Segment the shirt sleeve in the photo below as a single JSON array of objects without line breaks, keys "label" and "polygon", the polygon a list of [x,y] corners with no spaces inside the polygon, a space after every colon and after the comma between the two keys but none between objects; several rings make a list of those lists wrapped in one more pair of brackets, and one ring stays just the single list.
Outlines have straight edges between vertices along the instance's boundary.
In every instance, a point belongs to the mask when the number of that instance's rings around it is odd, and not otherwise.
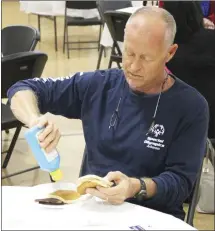
[{"label": "shirt sleeve", "polygon": [[[82,103],[85,97],[87,91],[92,82],[96,82],[98,72],[81,72],[71,76],[67,77],[53,78],[37,78],[20,81],[13,85],[8,91],[8,97],[10,101],[14,94],[18,91],[23,90],[28,90],[26,89],[32,90],[36,94],[38,102],[39,109],[42,114],[49,112],[56,115],[60,115],[64,116],[68,118],[80,119],[81,115],[81,111]],[[94,84],[96,88],[97,84]]]},{"label": "shirt sleeve", "polygon": [[151,179],[157,184],[157,191],[156,195],[152,198],[145,201],[145,205],[149,204],[156,209],[166,208],[166,211],[177,206],[181,206],[190,194],[195,183],[198,172],[200,171],[205,152],[206,143],[208,127],[209,115],[208,106],[205,100],[204,103],[204,107],[199,106],[199,108],[195,110],[190,111],[189,120],[185,120],[187,121],[177,134],[168,150],[168,154],[165,163],[165,171],[158,176]]}]

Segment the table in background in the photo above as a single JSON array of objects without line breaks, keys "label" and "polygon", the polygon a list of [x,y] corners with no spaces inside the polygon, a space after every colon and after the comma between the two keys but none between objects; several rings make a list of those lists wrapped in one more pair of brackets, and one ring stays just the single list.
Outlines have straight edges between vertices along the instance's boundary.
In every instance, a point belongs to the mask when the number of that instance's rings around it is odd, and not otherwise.
[{"label": "table in background", "polygon": [[[34,14],[38,16],[38,28],[41,34],[40,23],[40,18],[43,17],[53,20],[54,24],[54,31],[55,37],[54,35],[55,48],[56,52],[58,50],[57,41],[57,17],[66,15],[65,14],[65,1],[20,1],[20,10],[23,11],[29,15]],[[96,17],[100,18],[99,13],[97,9],[85,10],[78,10],[68,9],[67,14],[68,16],[75,17],[92,18]]]},{"label": "table in background", "polygon": [[29,230],[33,229],[38,230],[71,230],[75,229],[96,230],[100,230],[104,229],[109,230],[129,230],[129,227],[139,225],[147,230],[196,230],[184,222],[170,215],[166,214],[140,206],[135,205],[128,203],[124,203],[121,205],[112,205],[108,203],[91,197],[73,204],[55,208],[48,208],[43,205],[39,205],[33,201],[37,198],[42,198],[46,197],[48,193],[52,192],[58,189],[75,189],[75,185],[70,183],[49,183],[31,187],[7,186],[2,186],[2,230]]},{"label": "table in background", "polygon": [[[56,52],[58,50],[57,41],[57,24],[56,17],[65,15],[65,1],[20,1],[20,10],[23,11],[28,14],[33,14],[38,15],[38,28],[41,34],[40,23],[40,17],[45,17],[50,19],[54,21],[54,28],[55,38],[54,36],[55,42],[55,48]],[[85,10],[68,9],[67,14],[68,12],[68,16],[75,17],[92,18],[96,17],[100,18],[99,13],[97,9]],[[132,1],[132,5],[135,6],[142,6],[142,1]]]},{"label": "table in background", "polygon": [[[25,12],[26,13],[31,14],[35,14],[53,16],[64,16],[65,12],[65,1],[20,1],[20,10]],[[68,15],[74,17],[79,17],[88,18],[99,17],[99,14],[97,9],[85,10],[77,10],[69,9],[68,11]],[[140,6],[142,5],[142,1],[132,1],[132,5],[135,6]]]}]

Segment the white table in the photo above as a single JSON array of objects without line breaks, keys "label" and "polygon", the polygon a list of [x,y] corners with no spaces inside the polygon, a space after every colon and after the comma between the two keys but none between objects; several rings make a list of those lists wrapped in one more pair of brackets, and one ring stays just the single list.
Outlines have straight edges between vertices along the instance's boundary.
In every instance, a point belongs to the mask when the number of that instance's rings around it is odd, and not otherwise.
[{"label": "white table", "polygon": [[[20,1],[20,10],[30,15],[30,14],[34,14],[38,15],[38,21],[39,31],[40,29],[40,25],[39,20],[40,22],[39,16],[53,17],[54,21],[55,41],[55,49],[57,52],[57,28],[56,17],[60,16],[64,16],[65,12],[65,1]],[[72,17],[95,18],[93,17],[101,18],[97,9],[85,10],[67,9],[67,14]],[[135,6],[140,6],[142,5],[142,1],[132,1],[132,5]]]},{"label": "white table", "polygon": [[[20,1],[20,10],[23,11],[28,14],[35,14],[47,16],[64,16],[65,12],[65,1]],[[74,17],[81,17],[88,18],[99,17],[99,14],[97,9],[85,10],[74,10],[68,9],[68,15]]]},{"label": "white table", "polygon": [[53,183],[40,185],[32,187],[6,186],[2,186],[2,230],[74,230],[72,229],[86,230],[129,230],[130,225],[131,226],[141,225],[145,230],[196,230],[184,222],[172,216],[143,207],[127,203],[120,205],[111,205],[106,202],[90,197],[70,205],[65,205],[61,207],[53,208],[48,208],[43,205],[39,205],[33,201],[37,198],[42,198],[46,197],[48,193],[52,192],[60,188],[67,189],[75,189],[75,184],[65,183]]},{"label": "white table", "polygon": [[[65,1],[20,1],[20,10],[25,12],[29,14],[36,14],[50,16],[64,16],[65,12]],[[68,15],[74,17],[81,17],[88,18],[99,17],[99,14],[97,9],[85,10],[74,10],[69,9],[68,11]],[[142,1],[132,1],[132,5],[135,6],[142,5]]]}]

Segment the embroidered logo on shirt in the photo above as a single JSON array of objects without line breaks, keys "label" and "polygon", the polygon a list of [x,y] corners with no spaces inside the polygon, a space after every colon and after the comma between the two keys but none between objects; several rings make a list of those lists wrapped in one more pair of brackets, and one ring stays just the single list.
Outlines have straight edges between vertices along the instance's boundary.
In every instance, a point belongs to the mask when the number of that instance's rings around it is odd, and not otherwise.
[{"label": "embroidered logo on shirt", "polygon": [[165,131],[165,129],[163,125],[156,124],[151,128],[150,133],[152,134],[156,137],[163,135]]},{"label": "embroidered logo on shirt", "polygon": [[150,135],[152,136],[148,136],[146,140],[145,139],[144,143],[147,144],[147,148],[155,149],[156,150],[160,150],[160,149],[165,147],[164,142],[164,140],[157,138],[160,136],[164,135],[165,131],[165,129],[163,125],[156,124],[150,129],[149,134]]}]

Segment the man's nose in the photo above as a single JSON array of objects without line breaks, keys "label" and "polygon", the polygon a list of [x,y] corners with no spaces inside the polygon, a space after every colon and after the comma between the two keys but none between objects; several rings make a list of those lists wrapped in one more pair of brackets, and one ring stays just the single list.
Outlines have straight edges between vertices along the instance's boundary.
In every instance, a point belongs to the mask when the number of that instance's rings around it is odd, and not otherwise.
[{"label": "man's nose", "polygon": [[141,69],[141,65],[139,60],[135,60],[137,61],[133,61],[130,66],[130,70],[132,73],[136,73]]}]

